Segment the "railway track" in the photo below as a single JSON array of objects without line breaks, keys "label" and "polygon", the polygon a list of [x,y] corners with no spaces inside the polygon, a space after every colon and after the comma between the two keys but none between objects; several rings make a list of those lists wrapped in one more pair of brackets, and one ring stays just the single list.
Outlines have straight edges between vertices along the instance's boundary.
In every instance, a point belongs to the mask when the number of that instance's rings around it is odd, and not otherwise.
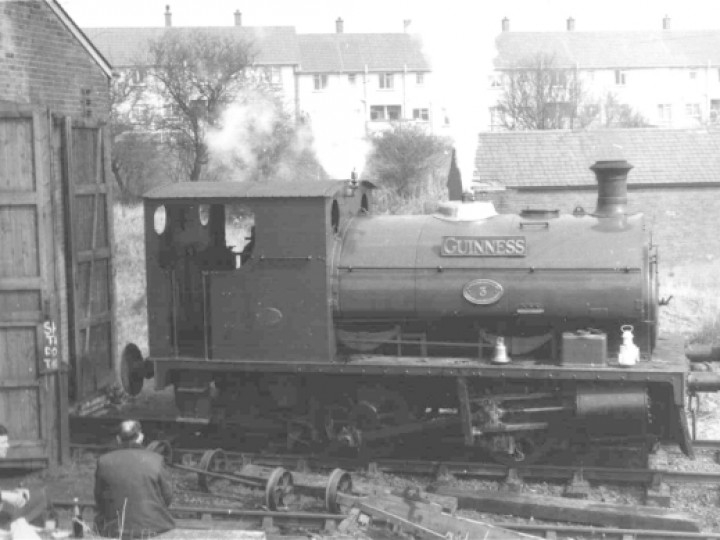
[{"label": "railway track", "polygon": [[[361,459],[301,455],[254,453],[225,451],[228,461],[239,466],[250,463],[270,467],[282,467],[296,470],[327,471],[339,468],[350,471],[382,472],[389,474],[430,476],[441,477],[449,475],[464,478],[497,480],[501,481],[515,475],[523,480],[563,482],[570,481],[579,474],[586,480],[596,482],[643,485],[655,485],[662,483],[674,485],[689,484],[720,484],[720,473],[690,472],[656,469],[636,468],[582,467],[574,465],[565,466],[553,465],[519,465],[513,468],[501,464],[458,461],[432,461],[389,459],[375,459],[368,461]],[[198,462],[205,449],[173,448],[174,460],[179,463]],[[114,448],[108,445],[86,444],[74,444],[70,447],[76,452],[101,452]]]},{"label": "railway track", "polygon": [[[211,529],[215,528],[230,529],[253,529],[277,532],[279,528],[290,528],[334,533],[346,516],[339,514],[303,512],[284,512],[260,510],[248,510],[229,507],[225,508],[182,505],[171,506],[172,513],[178,520],[178,526],[184,528]],[[712,533],[593,527],[573,525],[558,525],[533,523],[493,522],[493,526],[548,538],[595,538],[629,540],[669,539],[682,540],[720,540],[720,533]],[[76,503],[71,500],[56,500],[52,502],[59,509],[71,510]],[[94,509],[94,503],[90,501],[80,501],[80,505],[83,510]],[[379,523],[384,526],[390,523]]]}]

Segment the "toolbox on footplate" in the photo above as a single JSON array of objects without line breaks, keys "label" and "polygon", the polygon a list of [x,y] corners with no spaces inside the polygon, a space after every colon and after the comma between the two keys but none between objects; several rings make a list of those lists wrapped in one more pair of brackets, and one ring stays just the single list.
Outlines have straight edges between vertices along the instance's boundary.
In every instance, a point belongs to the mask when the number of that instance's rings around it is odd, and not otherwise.
[{"label": "toolbox on footplate", "polygon": [[607,362],[607,337],[605,333],[592,329],[580,330],[573,332],[564,332],[562,335],[561,365],[573,365],[604,366]]}]

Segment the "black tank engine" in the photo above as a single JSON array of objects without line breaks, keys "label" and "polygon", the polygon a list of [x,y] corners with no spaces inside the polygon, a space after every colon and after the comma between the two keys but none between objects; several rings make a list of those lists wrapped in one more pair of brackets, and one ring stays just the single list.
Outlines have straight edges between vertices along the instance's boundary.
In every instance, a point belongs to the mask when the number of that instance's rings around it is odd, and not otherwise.
[{"label": "black tank engine", "polygon": [[[140,390],[144,376],[153,376],[158,389],[173,383],[180,414],[184,419],[282,431],[290,446],[336,445],[362,447],[415,438],[454,440],[508,462],[535,460],[557,445],[604,440],[674,441],[690,453],[684,404],[694,382],[680,346],[657,336],[658,305],[657,257],[641,214],[627,212],[627,161],[606,161],[593,164],[599,186],[597,206],[593,212],[526,211],[519,215],[497,214],[489,202],[443,203],[433,216],[378,216],[372,214],[372,184],[355,180],[281,184],[183,183],[158,188],[145,195],[145,212],[149,355],[145,362],[138,348],[130,344],[123,355],[124,383],[133,394]],[[703,389],[718,388],[714,378]]]}]

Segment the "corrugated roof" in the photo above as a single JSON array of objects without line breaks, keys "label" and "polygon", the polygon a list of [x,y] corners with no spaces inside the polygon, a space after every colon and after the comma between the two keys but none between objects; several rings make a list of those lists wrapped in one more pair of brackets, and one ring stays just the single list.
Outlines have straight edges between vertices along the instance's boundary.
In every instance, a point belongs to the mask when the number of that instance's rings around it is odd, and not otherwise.
[{"label": "corrugated roof", "polygon": [[359,33],[335,33],[331,34],[299,34],[298,38],[301,52],[301,72],[362,72],[367,67],[371,71],[401,71],[405,69],[413,71],[430,71],[430,65],[423,52],[423,47],[419,36],[403,33],[377,33],[371,34]]},{"label": "corrugated roof", "polygon": [[159,38],[168,30],[175,32],[190,32],[198,30],[208,31],[220,36],[227,35],[247,40],[254,44],[257,56],[254,63],[264,65],[296,65],[300,63],[300,55],[295,28],[290,26],[266,27],[225,26],[227,27],[168,27],[85,28],[84,32],[111,62],[114,66],[123,67],[141,64],[147,61],[148,43]]},{"label": "corrugated roof", "polygon": [[498,69],[509,69],[515,67],[540,53],[553,55],[555,64],[559,67],[602,68],[702,67],[720,66],[720,30],[692,31],[662,30],[658,31],[612,32],[502,32],[496,39],[497,54],[494,65]]},{"label": "corrugated roof", "polygon": [[630,185],[649,184],[720,183],[720,132],[653,129],[616,129],[618,130],[492,132],[480,133],[476,155],[474,180],[478,182],[495,182],[510,187],[565,187],[595,185],[595,175],[588,169],[596,160],[626,158],[634,167],[629,174],[628,181]]},{"label": "corrugated roof", "polygon": [[144,194],[143,198],[156,200],[183,199],[193,199],[197,200],[208,199],[235,198],[301,198],[332,197],[346,185],[345,181],[335,180],[319,181],[308,182],[277,182],[265,183],[243,182],[185,182],[170,184],[155,188]]}]

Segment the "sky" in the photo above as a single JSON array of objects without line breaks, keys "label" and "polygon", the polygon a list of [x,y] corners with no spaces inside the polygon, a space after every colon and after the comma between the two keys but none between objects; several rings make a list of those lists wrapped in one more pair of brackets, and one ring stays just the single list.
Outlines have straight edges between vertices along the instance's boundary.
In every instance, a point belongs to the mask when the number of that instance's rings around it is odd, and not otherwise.
[{"label": "sky", "polygon": [[[494,39],[501,30],[501,20],[506,16],[510,21],[510,31],[565,31],[567,17],[574,17],[576,31],[661,30],[663,17],[670,16],[672,30],[720,29],[720,0],[397,0],[57,0],[80,27],[163,26],[165,6],[169,4],[174,26],[228,26],[234,24],[233,12],[241,11],[243,26],[294,26],[298,33],[331,33],[335,31],[335,19],[343,18],[345,33],[402,32],[405,20],[412,20],[409,31],[421,35],[424,51],[433,68],[433,84],[437,86],[435,104],[442,103],[450,121],[454,143],[464,183],[468,183],[472,177],[477,134],[487,122],[487,111],[491,104],[482,102],[495,55]],[[322,148],[317,139],[315,145],[321,160],[326,166],[332,156],[338,159],[338,148],[359,148],[354,141],[337,141],[334,147]],[[356,155],[343,155],[341,161],[356,164],[363,161],[359,149]]]},{"label": "sky", "polygon": [[241,10],[244,26],[295,26],[300,33],[333,32],[335,18],[344,18],[346,32],[379,32],[402,31],[404,19],[411,19],[413,31],[424,32],[439,26],[451,29],[459,26],[494,35],[500,28],[500,20],[507,15],[513,31],[563,31],[567,17],[576,18],[576,31],[617,30],[645,30],[660,29],[664,15],[671,16],[673,29],[720,29],[720,2],[716,0],[506,0],[502,1],[474,0],[306,0],[79,0],[58,0],[81,27],[127,26],[163,26],[165,6],[170,4],[174,26],[218,26],[232,24],[234,10]]}]

